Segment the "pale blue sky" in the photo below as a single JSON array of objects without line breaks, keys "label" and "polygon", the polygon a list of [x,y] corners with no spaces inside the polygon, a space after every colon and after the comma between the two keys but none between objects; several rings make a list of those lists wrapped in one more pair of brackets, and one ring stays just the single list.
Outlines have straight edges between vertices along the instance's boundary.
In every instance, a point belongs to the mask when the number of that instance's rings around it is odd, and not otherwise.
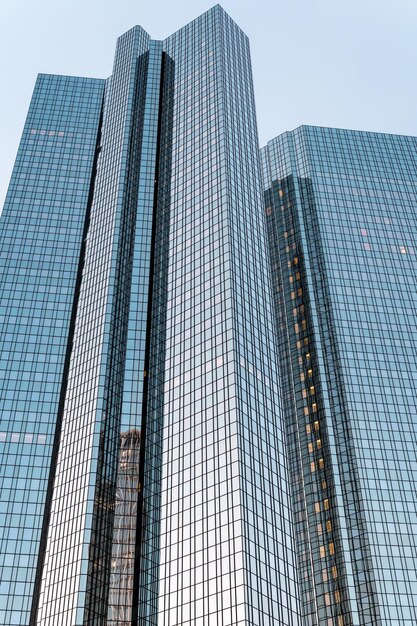
[{"label": "pale blue sky", "polygon": [[[221,4],[248,35],[251,42],[258,120],[261,144],[281,133],[303,124],[312,124],[417,135],[416,84],[417,54],[417,1],[410,0],[224,0]],[[2,206],[37,72],[107,77],[111,70],[116,37],[135,24],[141,24],[154,39],[164,38],[215,4],[207,0],[183,1],[83,0],[0,0],[0,68],[2,79],[2,96],[0,100],[0,208]]]}]

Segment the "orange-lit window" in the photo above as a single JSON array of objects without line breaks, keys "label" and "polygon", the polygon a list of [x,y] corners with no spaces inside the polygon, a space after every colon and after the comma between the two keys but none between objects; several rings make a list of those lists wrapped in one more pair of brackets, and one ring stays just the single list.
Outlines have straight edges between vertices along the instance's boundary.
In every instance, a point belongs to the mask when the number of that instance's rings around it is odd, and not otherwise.
[{"label": "orange-lit window", "polygon": [[329,531],[329,534],[332,530],[332,524],[330,520],[327,520],[326,523],[326,529],[328,533]]},{"label": "orange-lit window", "polygon": [[315,464],[316,463],[312,462],[311,461],[310,466],[311,473],[314,473],[316,470]]},{"label": "orange-lit window", "polygon": [[315,505],[315,513],[318,514],[320,513],[320,502],[316,502]]},{"label": "orange-lit window", "polygon": [[317,448],[320,449],[322,448],[322,444],[321,439],[317,439]]},{"label": "orange-lit window", "polygon": [[329,501],[328,499],[324,499],[324,508],[325,510],[329,510]]},{"label": "orange-lit window", "polygon": [[319,460],[319,469],[323,469],[324,467],[324,460],[325,459],[321,458]]},{"label": "orange-lit window", "polygon": [[[307,424],[306,426],[306,430],[307,434],[310,434],[311,432],[311,428],[310,424]],[[308,408],[307,410],[307,415],[308,413]],[[305,412],[305,409],[304,410]]]},{"label": "orange-lit window", "polygon": [[332,566],[332,575],[335,580],[338,576],[337,566],[336,568],[336,566]]},{"label": "orange-lit window", "polygon": [[314,423],[314,427],[317,432],[319,429],[319,422],[317,419]]},{"label": "orange-lit window", "polygon": [[326,555],[325,546],[320,546],[320,558],[325,558]]},{"label": "orange-lit window", "polygon": [[333,542],[329,542],[329,551],[330,555],[334,555],[335,551],[334,547],[334,543]]},{"label": "orange-lit window", "polygon": [[314,448],[313,443],[309,442],[311,443],[308,443],[308,449],[309,453],[312,453]]}]

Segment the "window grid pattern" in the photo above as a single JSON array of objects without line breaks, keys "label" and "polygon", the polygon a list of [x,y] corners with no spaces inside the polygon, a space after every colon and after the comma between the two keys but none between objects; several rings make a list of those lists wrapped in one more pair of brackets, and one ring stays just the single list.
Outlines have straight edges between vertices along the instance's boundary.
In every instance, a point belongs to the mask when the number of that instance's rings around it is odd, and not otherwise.
[{"label": "window grid pattern", "polygon": [[278,334],[281,350],[283,386],[292,479],[292,495],[297,537],[298,565],[304,624],[351,624],[351,613],[346,590],[346,576],[334,492],[334,478],[330,456],[329,443],[317,353],[311,319],[311,307],[305,275],[305,261],[303,255],[297,216],[293,209],[297,202],[293,179],[289,176],[273,183],[265,195],[271,254],[278,321]]},{"label": "window grid pattern", "polygon": [[291,519],[277,377],[272,314],[264,251],[264,225],[261,208],[257,144],[248,44],[247,39],[218,5],[167,40],[165,49],[176,65],[171,200],[170,251],[167,322],[164,446],[162,476],[159,625],[298,624]]},{"label": "window grid pattern", "polygon": [[106,619],[116,480],[120,443],[120,421],[134,229],[136,215],[140,136],[139,128],[140,95],[145,91],[137,84],[141,77],[139,57],[147,51],[150,39],[140,27],[134,27],[118,40],[113,74],[107,85],[101,145],[77,316],[52,505],[38,623],[44,625],[79,625]]},{"label": "window grid pattern", "polygon": [[165,361],[169,241],[171,202],[170,196],[171,190],[172,135],[173,117],[174,79],[175,70],[173,60],[164,52],[162,58],[162,81],[160,93],[160,107],[157,174],[155,180],[154,239],[152,253],[152,300],[150,304],[148,328],[149,335],[147,353],[145,357],[146,384],[145,389],[144,414],[141,421],[145,423],[143,444],[141,450],[140,486],[138,544],[137,548],[135,577],[137,593],[134,597],[133,621],[142,624],[158,624],[160,522],[161,514],[161,495],[165,391]]},{"label": "window grid pattern", "polygon": [[[159,119],[162,58],[162,42],[151,41],[146,64],[146,91],[144,102],[142,141],[140,159],[135,238],[134,242],[124,381],[121,426],[121,446],[116,494],[116,513],[114,523],[108,620],[108,626],[130,626],[132,618],[134,582],[134,572],[137,538],[139,474],[140,431],[142,426],[144,394],[144,380],[148,374],[146,362],[148,308],[152,266],[153,226],[157,169]],[[126,447],[126,441],[135,443]]]},{"label": "window grid pattern", "polygon": [[52,456],[76,286],[100,116],[105,81],[40,74],[37,80],[0,223],[1,255],[1,343],[0,380],[1,396],[0,447],[2,461],[0,467],[0,544],[0,623],[6,626],[28,625],[29,621]]},{"label": "window grid pattern", "polygon": [[[315,337],[320,337],[324,350],[322,376],[326,376],[337,455],[332,464],[340,473],[340,493],[344,505],[349,554],[352,560],[351,571],[347,567],[349,586],[357,601],[357,623],[389,626],[416,623],[416,501],[414,496],[416,484],[416,418],[414,391],[416,366],[415,289],[417,268],[415,247],[417,198],[416,138],[322,128],[302,127],[290,134],[294,147],[294,161],[287,167],[288,161],[276,178],[292,175],[302,180],[297,211],[306,234],[303,250],[314,269],[310,277],[317,302],[313,312]],[[270,143],[270,150],[289,150],[289,141],[282,137]]]}]

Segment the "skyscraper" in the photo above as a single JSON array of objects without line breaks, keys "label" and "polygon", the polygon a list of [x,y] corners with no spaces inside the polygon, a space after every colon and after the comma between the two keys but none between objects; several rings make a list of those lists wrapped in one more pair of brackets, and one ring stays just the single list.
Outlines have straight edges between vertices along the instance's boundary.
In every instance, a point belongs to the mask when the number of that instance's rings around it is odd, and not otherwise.
[{"label": "skyscraper", "polygon": [[416,410],[415,387],[417,369],[416,322],[417,246],[417,138],[311,127],[301,127],[271,141],[262,151],[266,211],[271,254],[288,444],[303,620],[303,624],[377,626],[411,625],[417,623],[417,515]]},{"label": "skyscraper", "polygon": [[119,38],[112,75],[107,81],[42,75],[38,78],[2,217],[2,317],[4,321],[0,443],[4,447],[2,469],[2,561],[0,622],[8,626],[58,626],[150,624],[298,625],[298,597],[272,297],[268,268],[248,39],[218,5],[163,42],[153,40],[138,26]]}]

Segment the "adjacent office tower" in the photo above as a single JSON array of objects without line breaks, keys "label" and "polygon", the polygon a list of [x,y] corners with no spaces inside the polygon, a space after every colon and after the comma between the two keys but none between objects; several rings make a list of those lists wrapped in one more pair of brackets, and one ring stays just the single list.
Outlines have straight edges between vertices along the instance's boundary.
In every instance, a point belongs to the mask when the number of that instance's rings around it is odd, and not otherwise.
[{"label": "adjacent office tower", "polygon": [[304,625],[406,626],[417,624],[417,587],[416,570],[417,540],[416,382],[417,366],[416,324],[417,244],[417,138],[311,127],[301,127],[271,141],[262,151],[266,210],[271,253],[288,446],[303,619]]},{"label": "adjacent office tower", "polygon": [[3,271],[0,444],[3,448],[1,474],[2,556],[0,622],[7,626],[157,625],[298,625],[298,605],[286,456],[277,365],[272,293],[269,281],[248,39],[218,5],[163,42],[153,40],[138,26],[119,38],[112,77],[106,80],[40,75],[35,88],[1,222]]}]

